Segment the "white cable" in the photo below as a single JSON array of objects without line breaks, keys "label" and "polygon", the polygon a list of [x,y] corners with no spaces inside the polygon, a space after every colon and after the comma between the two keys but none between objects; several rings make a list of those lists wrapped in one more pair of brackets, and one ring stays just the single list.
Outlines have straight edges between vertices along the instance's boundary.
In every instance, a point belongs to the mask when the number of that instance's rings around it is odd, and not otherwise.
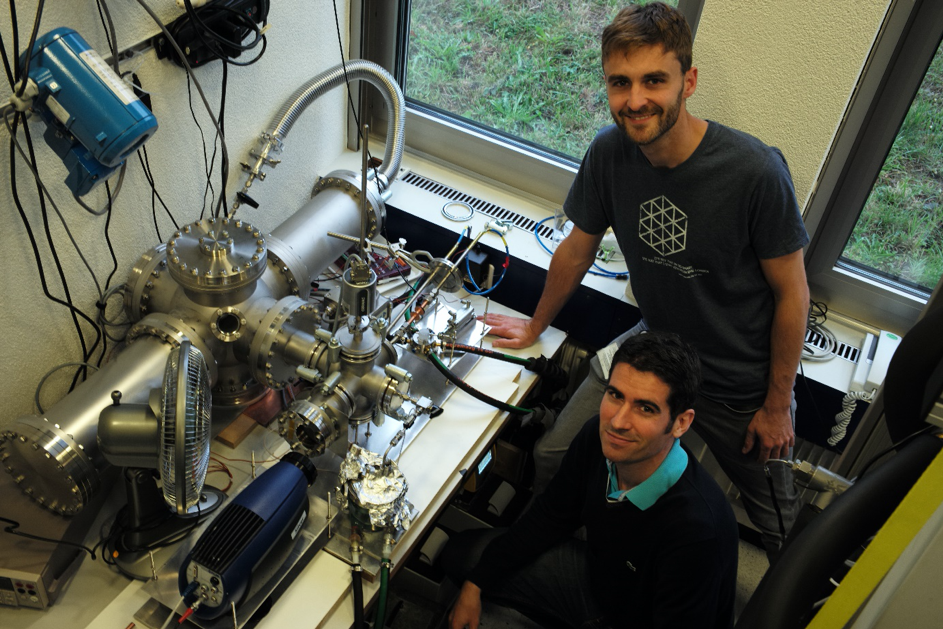
[{"label": "white cable", "polygon": [[823,362],[833,359],[838,346],[838,342],[835,336],[828,328],[821,324],[811,323],[808,328],[810,332],[817,333],[821,335],[826,341],[826,347],[823,349],[806,342],[803,348],[812,354],[803,352],[801,359],[808,362]]},{"label": "white cable", "polygon": [[832,446],[836,445],[845,437],[847,428],[850,422],[858,400],[871,401],[873,397],[872,392],[854,391],[845,395],[842,402],[843,410],[835,416],[836,424],[831,430],[831,437],[828,438],[827,443]]},{"label": "white cable", "polygon": [[161,629],[167,629],[175,615],[175,611],[180,604],[184,602],[185,596],[182,596],[178,602],[174,606],[171,610],[170,614],[167,619],[161,627]]}]

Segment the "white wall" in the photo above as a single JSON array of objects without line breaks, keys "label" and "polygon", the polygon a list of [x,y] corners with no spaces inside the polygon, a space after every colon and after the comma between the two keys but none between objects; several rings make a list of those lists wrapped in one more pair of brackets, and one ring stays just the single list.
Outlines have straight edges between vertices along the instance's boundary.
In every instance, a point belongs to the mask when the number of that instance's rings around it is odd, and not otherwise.
[{"label": "white wall", "polygon": [[699,71],[697,92],[688,102],[689,109],[696,115],[741,129],[782,150],[790,166],[800,205],[804,206],[825,157],[888,5],[888,0],[706,0],[694,45],[694,62]]},{"label": "white wall", "polygon": [[[0,126],[0,214],[3,218],[0,234],[4,271],[0,276],[0,328],[2,339],[0,427],[33,410],[33,391],[45,372],[59,363],[81,360],[81,352],[68,311],[44,297],[25,229],[12,201],[9,173],[9,133]],[[341,61],[331,1],[273,0],[269,17],[268,49],[260,63],[246,68],[230,68],[225,123],[231,164],[230,197],[245,181],[238,166],[279,107],[301,83]],[[145,88],[150,91],[160,128],[147,145],[157,188],[181,225],[199,219],[205,179],[201,140],[188,108],[185,71],[149,53],[124,65],[136,68]],[[269,232],[307,200],[316,175],[328,173],[345,146],[345,89],[335,89],[312,105],[291,131],[281,163],[264,183],[253,185],[252,194],[263,206],[258,210],[240,208],[240,217]],[[151,215],[150,191],[137,159],[130,159],[126,181],[114,209],[110,233],[119,261],[113,284],[123,282],[133,261],[158,242]],[[78,207],[62,182],[66,170],[41,140],[42,124],[34,121],[30,126],[37,149],[40,173],[102,284],[112,265],[103,235],[104,218],[93,218]],[[40,34],[62,25],[74,28],[104,57],[108,49],[94,0],[47,0]],[[54,215],[51,229],[68,278],[74,302],[92,316],[97,295],[93,283]],[[22,161],[17,157],[17,179],[20,197],[41,249],[43,264],[54,295],[63,296],[45,239],[35,186]],[[117,30],[120,49],[158,33],[157,27],[135,0],[108,0]],[[216,113],[219,108],[221,65],[217,62],[195,71]],[[16,0],[21,48],[26,46],[36,10],[36,0]],[[47,409],[65,393],[70,377],[65,369],[49,380],[41,397]],[[173,0],[148,0],[166,23],[182,13]],[[5,5],[0,10],[0,29],[8,54],[12,53],[11,22]],[[347,55],[349,1],[337,0],[343,44]],[[193,107],[209,143],[212,126],[194,89]],[[105,199],[103,185],[85,200],[99,208]],[[167,240],[172,226],[158,206],[162,237]]]}]

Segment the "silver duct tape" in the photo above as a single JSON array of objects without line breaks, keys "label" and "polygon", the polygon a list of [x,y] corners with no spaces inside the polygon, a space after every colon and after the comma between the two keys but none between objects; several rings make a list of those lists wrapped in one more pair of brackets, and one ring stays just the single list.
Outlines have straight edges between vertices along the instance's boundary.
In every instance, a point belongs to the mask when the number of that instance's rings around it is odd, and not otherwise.
[{"label": "silver duct tape", "polygon": [[384,465],[382,455],[366,450],[355,444],[350,444],[347,456],[340,466],[339,475],[339,485],[346,488],[348,497],[356,504],[368,511],[371,524],[374,529],[382,528],[408,530],[411,520],[412,505],[405,499],[408,485],[404,476],[392,459]]}]

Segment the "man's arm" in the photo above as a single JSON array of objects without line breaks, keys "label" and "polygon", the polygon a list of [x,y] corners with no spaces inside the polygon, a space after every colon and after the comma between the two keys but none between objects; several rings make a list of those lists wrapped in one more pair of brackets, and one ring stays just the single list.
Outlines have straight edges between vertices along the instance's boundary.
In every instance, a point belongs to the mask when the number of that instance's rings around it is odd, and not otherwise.
[{"label": "man's arm", "polygon": [[477,629],[479,622],[482,608],[481,603],[481,590],[473,583],[469,581],[465,581],[462,587],[458,598],[449,615],[449,623],[450,629]]},{"label": "man's arm", "polygon": [[596,252],[604,234],[589,234],[574,226],[568,236],[560,243],[551,259],[544,289],[532,319],[525,319],[497,314],[488,314],[486,323],[492,326],[490,333],[504,338],[493,341],[493,347],[524,348],[533,344],[543,331],[547,329],[570,297],[581,283],[582,279],[595,260]]},{"label": "man's arm", "polygon": [[767,396],[763,406],[754,416],[748,427],[742,451],[747,454],[758,443],[757,460],[764,461],[771,458],[785,458],[795,441],[795,437],[790,409],[794,382],[803,346],[808,317],[809,295],[804,266],[802,249],[780,257],[760,261],[762,271],[772,290],[775,302],[771,334],[771,350],[769,383]]}]

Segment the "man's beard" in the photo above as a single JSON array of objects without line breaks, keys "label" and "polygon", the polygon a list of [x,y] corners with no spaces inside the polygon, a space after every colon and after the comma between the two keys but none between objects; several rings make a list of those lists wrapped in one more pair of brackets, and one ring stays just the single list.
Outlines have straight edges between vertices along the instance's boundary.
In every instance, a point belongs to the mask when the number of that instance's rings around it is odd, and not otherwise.
[{"label": "man's beard", "polygon": [[[683,91],[679,91],[677,99],[674,104],[665,110],[655,104],[635,112],[626,112],[633,114],[651,114],[657,116],[657,127],[652,131],[631,128],[625,121],[622,113],[611,112],[614,121],[630,141],[640,146],[648,145],[656,141],[671,129],[676,123],[680,114],[681,105],[683,101]],[[640,137],[639,132],[645,133]]]}]

